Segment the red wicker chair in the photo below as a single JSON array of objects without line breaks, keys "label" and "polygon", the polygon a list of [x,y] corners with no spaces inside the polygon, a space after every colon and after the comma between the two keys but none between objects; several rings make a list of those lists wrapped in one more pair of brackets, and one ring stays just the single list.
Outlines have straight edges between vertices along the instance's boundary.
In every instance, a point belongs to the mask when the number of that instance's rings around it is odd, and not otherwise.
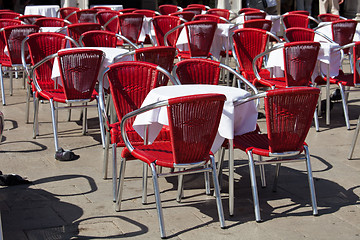
[{"label": "red wicker chair", "polygon": [[[125,145],[121,137],[120,123],[124,115],[139,108],[149,91],[159,85],[159,78],[165,75],[170,79],[173,77],[167,71],[155,64],[146,62],[136,61],[126,62],[126,61],[110,65],[101,80],[105,78],[109,80],[110,90],[118,121],[119,122],[111,123],[108,119],[104,102],[104,85],[103,81],[100,81],[99,86],[100,100],[102,112],[106,129],[107,129],[104,153],[104,166],[103,168],[104,178],[107,178],[108,158],[109,147],[112,143],[113,161],[113,181],[114,201],[116,194],[116,151],[116,147],[124,147]],[[131,135],[130,139],[133,145],[143,144],[144,140],[134,131],[130,123],[125,130]],[[164,129],[156,141],[168,141],[169,137],[168,132]]]},{"label": "red wicker chair", "polygon": [[[202,95],[193,95],[169,99],[140,109],[129,114],[124,117],[121,126],[126,147],[122,153],[119,181],[119,188],[116,205],[116,210],[120,211],[124,181],[125,166],[128,159],[134,157],[140,160],[151,168],[153,182],[158,216],[161,238],[166,238],[158,181],[158,177],[162,177],[174,175],[179,175],[179,195],[181,195],[183,188],[183,175],[206,172],[212,172],[214,186],[219,219],[221,228],[225,228],[225,223],[214,158],[210,151],[213,142],[217,131],[223,106],[225,100],[225,96],[220,94],[206,94]],[[133,146],[128,138],[128,134],[125,130],[129,125],[128,121],[141,112],[159,107],[166,107],[168,115],[169,125],[170,141],[148,145],[141,145]],[[167,174],[166,173],[158,174],[156,166],[169,168],[174,170]],[[210,162],[211,167],[207,167],[207,162]]]},{"label": "red wicker chair", "polygon": [[[70,107],[71,109],[71,104],[82,103],[80,106],[86,108],[92,106],[87,104],[96,99],[98,109],[100,110],[97,92],[95,90],[95,85],[98,79],[99,70],[103,59],[103,51],[100,50],[76,48],[78,49],[65,49],[47,57],[35,64],[30,74],[31,77],[35,85],[39,95],[50,102],[53,127],[54,141],[56,153],[60,150],[58,142],[57,125],[57,119],[55,115],[56,111]],[[50,89],[41,89],[40,85],[34,77],[34,72],[35,70],[55,57],[58,57],[59,63],[61,83],[62,88]],[[83,117],[83,134],[85,134],[87,128],[86,123],[87,119],[85,110]],[[57,103],[70,104],[70,106],[57,107]],[[99,114],[100,125],[100,129],[102,129],[103,124],[101,116]]]},{"label": "red wicker chair", "polygon": [[[0,80],[2,99],[3,105],[6,105],[4,87],[4,83],[3,76],[4,72],[8,72],[10,77],[10,97],[13,93],[13,72],[24,72],[25,70],[23,67],[21,56],[21,43],[24,38],[28,35],[39,31],[39,27],[34,25],[11,25],[13,26],[8,26],[1,29],[0,33],[3,38],[4,42],[8,52],[6,55],[4,51],[4,58],[1,59],[0,66]],[[26,63],[30,63],[30,58],[28,54],[28,50],[26,49],[25,59]],[[24,89],[25,87],[25,73],[24,75]]]},{"label": "red wicker chair", "polygon": [[177,12],[183,8],[181,8],[175,5],[165,4],[159,6],[159,12],[163,15],[169,15],[169,14]]},{"label": "red wicker chair", "polygon": [[[262,221],[260,213],[260,207],[256,180],[255,169],[255,165],[263,166],[266,164],[276,164],[276,171],[273,189],[275,192],[281,163],[288,163],[301,161],[306,161],[307,172],[313,212],[313,215],[318,215],[315,190],[310,160],[310,156],[307,144],[304,142],[310,127],[320,91],[319,89],[307,87],[299,87],[295,88],[290,88],[271,90],[250,98],[247,100],[253,100],[264,96],[265,109],[267,128],[267,133],[261,133],[257,131],[234,137],[234,147],[246,152],[249,159],[249,167],[252,190],[254,208],[256,221],[258,222]],[[253,154],[263,157],[271,157],[271,159],[265,159],[254,160]],[[263,186],[265,186],[265,173],[263,168],[261,172]],[[305,158],[300,155],[304,151]],[[241,102],[246,102],[246,99]]]},{"label": "red wicker chair", "polygon": [[[165,46],[164,39],[165,34],[169,31],[184,22],[178,17],[174,16],[169,16],[165,15],[163,16],[157,16],[155,17],[151,20],[153,24],[154,28],[156,41],[154,39],[152,40],[155,46]],[[174,47],[176,46],[176,42],[180,33],[181,29],[180,29],[167,37],[167,45],[170,46]]]}]

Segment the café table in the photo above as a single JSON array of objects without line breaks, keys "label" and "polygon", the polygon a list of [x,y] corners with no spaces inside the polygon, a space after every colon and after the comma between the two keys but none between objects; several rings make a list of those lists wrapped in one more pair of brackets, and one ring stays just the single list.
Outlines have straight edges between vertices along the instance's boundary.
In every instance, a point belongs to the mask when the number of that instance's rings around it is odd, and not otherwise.
[{"label": "caf\u00e9 table", "polygon": [[57,13],[60,8],[58,5],[28,5],[30,6],[26,6],[24,11],[24,15],[41,15],[47,17],[57,17]]},{"label": "caf\u00e9 table", "polygon": [[[219,125],[218,131],[212,146],[211,151],[214,153],[220,149],[225,139],[229,139],[229,149],[230,153],[229,168],[229,207],[230,215],[233,215],[234,203],[234,167],[233,144],[234,136],[244,134],[255,130],[258,114],[256,104],[253,102],[249,102],[239,105],[236,104],[236,100],[250,96],[250,93],[240,88],[216,85],[200,85],[191,84],[187,85],[176,85],[159,87],[150,91],[143,102],[142,107],[152,103],[171,98],[195,94],[220,93],[225,95],[227,99],[224,105],[223,111]],[[143,139],[146,130],[149,143],[153,142],[160,131],[163,125],[168,125],[168,122],[166,108],[160,108],[140,114],[136,118],[133,124],[134,129]]]},{"label": "caf\u00e9 table", "polygon": [[[276,35],[279,33],[281,25],[280,21],[281,17],[278,15],[266,15],[265,19],[273,21],[272,22],[272,26],[270,32]],[[240,16],[236,18],[235,22],[237,23],[235,24],[240,24],[240,25],[244,23],[244,15],[240,15]]]}]

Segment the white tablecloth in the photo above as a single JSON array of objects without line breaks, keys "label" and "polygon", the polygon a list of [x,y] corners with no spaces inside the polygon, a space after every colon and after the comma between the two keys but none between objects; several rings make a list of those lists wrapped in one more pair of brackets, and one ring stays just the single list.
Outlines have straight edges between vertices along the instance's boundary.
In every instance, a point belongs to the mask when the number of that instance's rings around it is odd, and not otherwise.
[{"label": "white tablecloth", "polygon": [[[243,134],[255,130],[257,119],[257,109],[254,102],[250,102],[234,107],[233,101],[250,95],[251,94],[242,89],[231,87],[215,85],[174,85],[155,88],[148,94],[143,103],[142,107],[158,101],[165,100],[171,98],[195,94],[216,93],[220,93],[226,95],[227,100],[226,100],[221,118],[217,135],[215,139],[211,150],[215,153],[221,146],[225,138],[230,139],[234,139],[234,134],[237,135]],[[168,125],[168,121],[166,108],[162,108],[143,113],[137,116],[134,122],[133,126],[140,136],[144,137],[145,128],[148,126],[148,138],[150,142],[153,142],[160,131],[163,125]]]},{"label": "white tablecloth", "polygon": [[109,7],[113,10],[118,11],[123,9],[123,5],[91,5],[90,8],[97,7]]},{"label": "white tablecloth", "polygon": [[36,5],[34,6],[26,6],[25,8],[24,15],[42,15],[48,17],[57,17],[57,11],[58,11],[60,7],[57,5]]},{"label": "white tablecloth", "polygon": [[[114,63],[115,58],[120,55],[124,54],[128,52],[128,50],[120,48],[97,47],[96,47],[80,47],[83,49],[98,49],[103,51],[105,55],[99,71],[98,81],[101,77],[101,73],[111,64]],[[59,85],[61,85],[60,76],[60,72],[58,60],[59,59],[55,58],[52,71],[52,75],[51,77],[55,82],[56,80]],[[127,61],[132,60],[130,56],[125,56],[123,57],[116,61]],[[104,81],[104,88],[108,89],[109,85],[108,81]],[[72,48],[66,48],[68,49],[59,50],[61,51],[68,50]]]},{"label": "white tablecloth", "polygon": [[[331,40],[332,38],[332,31],[331,24],[329,24],[325,22],[320,22],[318,26],[319,27],[316,31],[320,32],[324,34],[330,38]],[[355,34],[353,39],[354,43],[356,41],[360,41],[360,23],[358,23],[356,29]],[[316,34],[315,37],[315,41],[320,41],[324,39],[324,38]]]},{"label": "white tablecloth", "polygon": [[[210,52],[215,58],[219,59],[221,51],[229,49],[228,47],[228,43],[229,29],[234,26],[234,24],[224,23],[217,23],[217,28],[215,32],[213,41],[211,47]],[[189,50],[188,46],[188,42],[185,28],[183,28],[180,33],[176,45],[176,47],[182,51],[187,51]]]},{"label": "white tablecloth", "polygon": [[[321,46],[318,55],[318,61],[317,65],[314,70],[313,76],[312,77],[313,79],[320,74],[318,65],[320,61],[320,68],[322,72],[326,74],[329,67],[329,72],[331,77],[338,76],[341,63],[341,55],[340,51],[336,51],[340,46],[337,44],[326,42],[320,42]],[[266,68],[270,69],[274,76],[279,77],[283,76],[284,67],[283,48],[272,51],[269,55],[267,63]],[[279,71],[279,67],[280,69],[282,71]]]}]

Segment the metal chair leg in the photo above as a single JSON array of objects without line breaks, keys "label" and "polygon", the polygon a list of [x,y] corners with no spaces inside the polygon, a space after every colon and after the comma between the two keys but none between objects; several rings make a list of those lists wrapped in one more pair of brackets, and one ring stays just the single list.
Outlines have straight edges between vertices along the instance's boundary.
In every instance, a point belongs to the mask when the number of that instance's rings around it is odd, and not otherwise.
[{"label": "metal chair leg", "polygon": [[120,211],[121,210],[122,192],[123,192],[124,178],[126,163],[126,158],[121,158],[121,161],[119,173],[119,177],[117,187],[117,194],[115,208],[116,211]]},{"label": "metal chair leg", "polygon": [[216,198],[217,207],[221,228],[225,228],[225,221],[222,204],[220,192],[218,178],[217,179],[216,169],[215,160],[213,156],[210,156],[211,160],[212,175],[213,177],[214,190]]},{"label": "metal chair leg", "polygon": [[[210,185],[209,176],[209,172],[205,172],[204,174],[205,182],[206,195],[210,195]],[[206,168],[208,167],[208,164],[207,164],[203,167]]]},{"label": "metal chair leg", "polygon": [[26,111],[25,115],[26,113],[25,120],[26,124],[30,123],[29,122],[29,114],[30,104],[30,100],[31,96],[30,98],[31,85],[29,84],[27,84],[26,99]]},{"label": "metal chair leg", "polygon": [[277,186],[279,173],[280,171],[281,163],[277,163],[276,165],[275,174],[274,180],[273,187],[272,191],[275,192],[277,191]]},{"label": "metal chair leg", "polygon": [[2,66],[0,63],[0,80],[2,100],[2,104],[5,105],[6,105],[5,97],[4,82],[3,76],[4,72],[2,70]]},{"label": "metal chair leg", "polygon": [[161,238],[165,238],[166,236],[164,223],[164,219],[162,210],[160,194],[158,182],[158,178],[156,170],[156,167],[154,163],[151,163],[150,165],[152,173],[153,184],[154,188],[154,192],[156,203],[158,216]]},{"label": "metal chair leg", "polygon": [[248,154],[249,162],[249,168],[251,183],[253,199],[254,208],[255,216],[257,222],[261,222],[262,221],[260,213],[260,210],[259,201],[257,187],[255,171],[255,167],[252,151],[248,151],[247,154]]},{"label": "metal chair leg", "polygon": [[259,164],[260,175],[261,181],[261,185],[264,189],[267,185],[266,182],[265,170],[265,167],[262,163],[260,166]]},{"label": "metal chair leg", "polygon": [[350,126],[348,112],[348,107],[345,94],[344,88],[342,84],[340,83],[339,82],[339,86],[342,98],[342,102],[344,114],[346,124],[348,131],[350,128]]},{"label": "metal chair leg", "polygon": [[[180,203],[183,196],[183,181],[184,177],[183,175],[179,175],[178,178],[178,185],[177,196],[176,201]],[[185,169],[181,168],[180,167],[179,171],[183,171]]]},{"label": "metal chair leg", "polygon": [[315,108],[314,115],[314,121],[316,132],[319,132],[319,125],[317,108]]},{"label": "metal chair leg", "polygon": [[142,204],[147,204],[147,186],[148,170],[148,165],[147,163],[143,163],[143,179],[142,184],[143,182],[142,186],[143,190],[142,195]]},{"label": "metal chair leg", "polygon": [[84,136],[87,132],[87,106],[86,108],[87,103],[84,103],[85,107],[83,110],[83,122],[82,127],[83,125],[82,133]]},{"label": "metal chair leg", "polygon": [[11,70],[9,74],[10,84],[10,96],[14,95],[13,94],[13,73]]},{"label": "metal chair leg", "polygon": [[113,159],[112,164],[113,162],[112,171],[112,175],[113,193],[113,200],[115,203],[116,199],[116,192],[117,186],[116,182],[117,178],[117,151],[116,143],[112,144],[112,155]]},{"label": "metal chair leg", "polygon": [[[33,138],[35,139],[39,134],[38,119],[39,103],[39,99],[35,97],[35,95],[34,96],[33,100],[34,112],[33,129]],[[35,94],[35,92],[33,93]]]},{"label": "metal chair leg", "polygon": [[58,151],[59,149],[58,143],[57,126],[57,118],[55,112],[56,111],[57,111],[54,105],[54,103],[53,99],[50,99],[51,113],[52,117],[53,129],[54,138],[55,150]]},{"label": "metal chair leg", "polygon": [[310,160],[310,156],[309,151],[307,146],[305,144],[304,148],[306,157],[306,164],[308,176],[308,179],[310,191],[312,205],[313,215],[318,215],[317,205],[315,189],[312,173],[311,163]]},{"label": "metal chair leg", "polygon": [[105,134],[104,123],[103,118],[101,112],[100,104],[98,96],[96,98],[97,104],[98,114],[100,129],[101,136],[101,140],[103,148],[105,148]]},{"label": "metal chair leg", "polygon": [[233,143],[233,139],[229,139],[228,142],[229,140],[229,212],[230,216],[233,216],[234,214],[234,152]]},{"label": "metal chair leg", "polygon": [[107,179],[108,167],[108,157],[109,153],[110,137],[110,133],[108,132],[107,131],[106,136],[105,147],[103,151],[104,151],[103,168],[103,179]]},{"label": "metal chair leg", "polygon": [[360,129],[360,114],[359,116],[356,128],[354,134],[353,138],[352,143],[348,157],[349,160],[352,159],[353,152],[356,144]]}]

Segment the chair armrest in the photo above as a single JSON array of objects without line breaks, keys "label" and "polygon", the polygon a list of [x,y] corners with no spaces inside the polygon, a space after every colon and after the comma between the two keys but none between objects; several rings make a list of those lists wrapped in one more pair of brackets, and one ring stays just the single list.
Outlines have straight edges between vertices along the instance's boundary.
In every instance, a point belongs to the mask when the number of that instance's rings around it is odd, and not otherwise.
[{"label": "chair armrest", "polygon": [[37,63],[31,68],[30,68],[29,72],[31,80],[32,79],[35,86],[38,92],[41,92],[42,90],[37,82],[36,77],[34,77],[35,69],[39,67],[41,65],[53,58],[54,58],[58,56],[58,53],[54,53],[54,54],[47,56],[43,59]]},{"label": "chair armrest", "polygon": [[104,29],[106,29],[107,25],[111,22],[117,18],[118,18],[117,14],[116,16],[114,16],[111,18],[103,25]]},{"label": "chair armrest", "polygon": [[125,124],[127,120],[140,114],[151,110],[157,108],[162,107],[168,105],[168,100],[163,100],[140,108],[127,114],[122,118],[120,126],[121,131],[121,135],[125,144],[126,148],[128,149],[130,153],[134,150],[134,148],[130,142],[128,138],[127,134],[125,130]]},{"label": "chair armrest", "polygon": [[252,65],[253,71],[255,75],[255,77],[259,80],[261,80],[261,78],[258,72],[256,65],[256,61],[260,58],[264,56],[269,54],[269,53],[273,51],[284,47],[284,43],[280,43],[280,44],[273,47],[261,53],[256,56],[255,57],[253,60]]},{"label": "chair armrest", "polygon": [[185,26],[184,22],[183,24],[181,24],[168,31],[164,36],[164,42],[165,46],[169,46],[167,40],[168,36],[172,33],[179,29],[180,28],[184,27]]},{"label": "chair armrest", "polygon": [[130,40],[124,36],[120,34],[115,34],[116,37],[121,39],[128,43],[130,45],[135,49],[136,49],[140,48]]}]

